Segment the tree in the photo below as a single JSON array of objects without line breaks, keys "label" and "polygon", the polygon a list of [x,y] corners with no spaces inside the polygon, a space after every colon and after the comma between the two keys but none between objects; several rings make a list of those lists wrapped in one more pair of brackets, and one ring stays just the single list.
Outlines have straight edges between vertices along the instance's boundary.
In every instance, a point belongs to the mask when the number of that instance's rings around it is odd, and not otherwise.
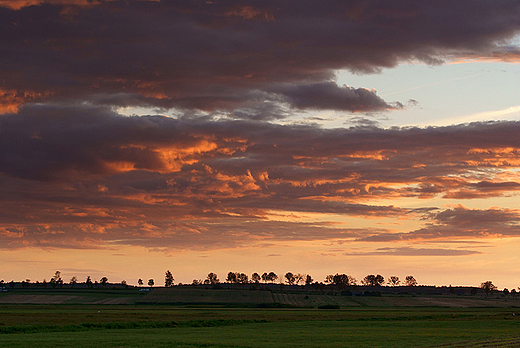
[{"label": "tree", "polygon": [[151,277],[148,281],[148,285],[151,287],[155,286],[154,285],[154,279],[152,278]]},{"label": "tree", "polygon": [[513,288],[510,292],[510,293],[512,297],[516,297],[517,293],[516,289]]},{"label": "tree", "polygon": [[231,272],[228,272],[226,280],[227,282],[235,284],[236,282],[237,284],[237,273],[233,272],[229,271]]},{"label": "tree", "polygon": [[51,280],[54,280],[54,284],[53,287],[59,286],[60,287],[64,286],[63,285],[63,279],[61,277],[61,273],[58,269],[55,273],[55,274]]},{"label": "tree", "polygon": [[168,269],[165,273],[165,287],[169,287],[173,286],[174,280],[174,278],[172,274]]},{"label": "tree", "polygon": [[292,272],[287,272],[284,277],[285,277],[286,280],[289,285],[293,285],[295,281],[295,277]]},{"label": "tree", "polygon": [[256,283],[257,285],[260,282],[261,278],[259,274],[255,272],[255,273],[252,274],[251,278],[252,282]]},{"label": "tree", "polygon": [[497,288],[492,282],[493,281],[486,281],[480,284],[482,285],[480,286],[484,291],[486,295],[487,296],[494,291],[498,289]]},{"label": "tree", "polygon": [[509,291],[507,288],[504,288],[503,291],[504,296],[508,296],[510,292]]},{"label": "tree", "polygon": [[210,272],[207,276],[207,280],[209,284],[214,285],[219,284],[220,280],[218,278],[217,274]]},{"label": "tree", "polygon": [[70,279],[70,284],[73,289],[74,287],[77,282],[77,278],[78,277],[74,276]]},{"label": "tree", "polygon": [[92,281],[90,276],[87,276],[86,280],[86,284],[88,288],[92,288]]},{"label": "tree", "polygon": [[412,275],[407,275],[405,279],[405,286],[407,286],[412,287],[417,285],[417,281],[416,280]]},{"label": "tree", "polygon": [[120,284],[126,288],[128,288],[128,285],[126,280],[122,280],[121,282],[122,283]]},{"label": "tree", "polygon": [[243,284],[247,284],[248,282],[248,276],[244,273],[236,273],[237,284],[238,283]]},{"label": "tree", "polygon": [[379,275],[375,275],[371,274],[373,275],[368,275],[362,280],[362,284],[366,286],[381,286],[384,282],[384,278],[382,275],[378,274]]},{"label": "tree", "polygon": [[392,276],[388,278],[388,285],[394,286],[398,286],[400,282],[399,277],[395,276]]},{"label": "tree", "polygon": [[334,282],[333,277],[334,279],[334,275],[329,274],[329,275],[326,276],[324,282],[327,284],[333,284]]},{"label": "tree", "polygon": [[307,274],[306,277],[305,281],[305,285],[308,286],[312,284],[313,280],[314,279],[310,276],[312,275]]},{"label": "tree", "polygon": [[138,285],[141,286],[145,283],[143,281],[140,277],[138,280]]},{"label": "tree", "polygon": [[264,272],[261,276],[262,281],[266,284],[269,279],[268,273],[266,272]]},{"label": "tree", "polygon": [[108,278],[105,276],[100,279],[100,283],[102,284],[105,289],[106,287],[107,282],[108,284]]},{"label": "tree", "polygon": [[333,277],[332,279],[332,283],[337,286],[338,289],[343,289],[349,286],[349,279],[348,275],[344,274],[340,274],[336,273]]},{"label": "tree", "polygon": [[272,282],[273,284],[278,278],[278,277],[276,273],[272,272],[271,271],[268,275],[268,280]]}]

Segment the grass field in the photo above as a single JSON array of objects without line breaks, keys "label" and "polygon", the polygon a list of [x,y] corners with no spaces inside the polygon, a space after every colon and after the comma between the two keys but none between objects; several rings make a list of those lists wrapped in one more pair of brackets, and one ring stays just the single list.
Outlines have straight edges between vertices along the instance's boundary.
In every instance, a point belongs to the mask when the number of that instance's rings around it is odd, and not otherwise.
[{"label": "grass field", "polygon": [[[512,315],[516,311],[520,312],[519,298],[443,295],[439,296],[425,295],[342,296],[332,293],[251,291],[236,289],[169,288],[140,293],[137,289],[123,290],[86,289],[20,290],[0,294],[0,347],[234,347],[520,347],[520,315]],[[318,309],[323,305],[338,309]]]},{"label": "grass field", "polygon": [[214,307],[202,308],[187,308],[166,306],[110,305],[1,305],[0,310],[0,340],[2,347],[212,347],[439,347],[520,347],[520,317],[512,315],[514,309],[492,308],[384,308],[370,307],[335,310],[303,309],[259,309]]}]

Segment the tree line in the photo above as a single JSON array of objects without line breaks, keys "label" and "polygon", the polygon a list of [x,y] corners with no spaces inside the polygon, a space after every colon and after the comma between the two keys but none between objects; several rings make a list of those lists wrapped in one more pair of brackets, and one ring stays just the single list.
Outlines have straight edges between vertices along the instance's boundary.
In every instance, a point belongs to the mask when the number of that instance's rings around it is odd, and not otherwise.
[{"label": "tree line", "polygon": [[[410,275],[406,276],[403,281],[397,276],[391,276],[386,279],[381,275],[370,274],[364,277],[359,283],[355,278],[349,275],[336,273],[327,275],[322,282],[318,282],[309,274],[287,272],[282,276],[277,275],[275,272],[253,273],[250,278],[247,274],[240,272],[233,272],[228,272],[224,283],[236,285],[243,284],[276,284],[294,286],[309,286],[317,288],[329,285],[335,286],[339,289],[344,289],[359,285],[376,287],[385,285],[394,287],[401,286],[411,287],[418,286],[418,283],[414,276]],[[67,283],[62,279],[61,273],[58,269],[47,283],[46,278],[41,282],[37,281],[32,284],[30,278],[21,282],[21,286],[25,288],[32,286],[39,287],[43,287],[62,288],[65,283],[74,288],[78,282],[78,278],[74,276]],[[210,285],[214,286],[222,283],[216,273],[210,272],[204,280],[198,279],[194,279],[190,285],[196,286],[201,285]],[[86,277],[84,284],[89,288],[106,288],[110,283],[108,278],[104,276],[98,280],[93,281],[90,275]],[[498,290],[491,280],[481,283],[480,287],[488,295],[493,292]],[[175,279],[171,271],[165,271],[164,287],[170,287],[174,286]],[[516,296],[518,290],[504,288],[502,291],[504,295],[511,295]],[[0,280],[0,287],[10,286],[14,287],[14,280],[6,284],[4,280]],[[150,287],[155,286],[155,279],[149,278],[146,284]],[[140,277],[137,281],[138,286],[141,287],[146,283]],[[124,287],[128,287],[126,280],[122,280],[119,284]],[[184,285],[180,283],[177,285]]]}]

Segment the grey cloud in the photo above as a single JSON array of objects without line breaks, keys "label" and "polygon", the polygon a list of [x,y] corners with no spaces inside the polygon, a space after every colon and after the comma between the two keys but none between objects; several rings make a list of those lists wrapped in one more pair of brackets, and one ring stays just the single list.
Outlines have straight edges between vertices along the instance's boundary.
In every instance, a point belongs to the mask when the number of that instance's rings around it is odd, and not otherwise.
[{"label": "grey cloud", "polygon": [[338,68],[361,72],[374,72],[413,59],[420,59],[429,63],[440,63],[446,55],[458,57],[488,57],[507,60],[519,55],[515,48],[498,45],[520,31],[520,5],[514,1],[465,0],[454,2],[402,1],[283,1],[272,0],[254,4],[245,1],[191,2],[120,1],[94,2],[92,6],[73,6],[74,1],[44,1],[42,6],[22,7],[18,9],[0,8],[0,21],[3,35],[0,41],[1,87],[9,96],[16,94],[17,98],[5,97],[0,101],[4,106],[31,101],[87,100],[124,106],[135,105],[173,108],[232,111],[253,100],[252,91],[272,92],[285,89],[285,98],[294,108],[363,111],[391,109],[400,104],[391,105],[368,90],[339,88],[330,85]]}]

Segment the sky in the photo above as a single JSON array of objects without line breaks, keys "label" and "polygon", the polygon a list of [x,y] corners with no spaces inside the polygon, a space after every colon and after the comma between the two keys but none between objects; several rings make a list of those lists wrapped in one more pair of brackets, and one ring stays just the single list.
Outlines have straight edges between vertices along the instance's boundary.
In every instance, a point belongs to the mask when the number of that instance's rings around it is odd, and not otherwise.
[{"label": "sky", "polygon": [[345,273],[359,280],[369,274],[416,278],[420,285],[477,285],[490,279],[500,288],[520,287],[520,173],[520,2],[511,0],[414,1],[410,0],[295,1],[19,0],[0,1],[0,279],[42,281],[60,270],[65,280],[108,277],[111,282],[154,278],[159,286],[170,269],[178,283],[190,283],[214,271],[222,281],[228,272],[305,273],[322,282],[327,274]]}]

